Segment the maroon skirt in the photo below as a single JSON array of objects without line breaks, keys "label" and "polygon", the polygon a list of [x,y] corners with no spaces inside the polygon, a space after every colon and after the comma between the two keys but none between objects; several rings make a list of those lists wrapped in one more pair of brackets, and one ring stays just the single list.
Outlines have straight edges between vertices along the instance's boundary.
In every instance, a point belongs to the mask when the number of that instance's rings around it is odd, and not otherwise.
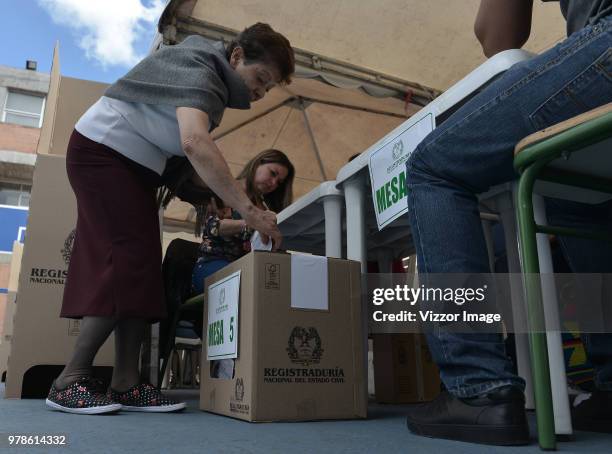
[{"label": "maroon skirt", "polygon": [[78,213],[75,238],[64,292],[61,317],[76,318],[88,316],[114,317],[119,319],[132,318],[143,318],[153,321],[166,317],[166,312],[161,269],[162,256],[158,212],[155,197],[155,189],[160,181],[160,176],[153,171],[132,161],[108,147],[89,139],[74,130],[70,138],[66,160],[68,178],[76,196]]}]

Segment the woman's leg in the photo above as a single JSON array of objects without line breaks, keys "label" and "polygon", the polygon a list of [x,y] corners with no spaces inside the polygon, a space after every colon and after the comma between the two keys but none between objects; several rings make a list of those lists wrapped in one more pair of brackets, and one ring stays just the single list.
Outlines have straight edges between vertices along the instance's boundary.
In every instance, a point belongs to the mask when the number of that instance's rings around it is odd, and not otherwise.
[{"label": "woman's leg", "polygon": [[148,383],[140,383],[139,368],[139,361],[141,346],[146,331],[145,329],[148,322],[144,319],[124,319],[119,321],[115,330],[115,366],[110,387],[106,395],[109,399],[122,405],[122,410],[129,411],[156,412],[169,412],[178,411],[187,407],[185,402],[177,402],[166,397],[155,387]]},{"label": "woman's leg", "polygon": [[[422,141],[407,162],[408,215],[418,258],[419,272],[423,274],[485,274],[490,272],[486,245],[479,214],[477,194],[487,191],[491,187],[516,178],[513,163],[513,148],[520,139],[536,131],[612,101],[612,79],[608,76],[612,60],[609,49],[612,36],[612,16],[575,34],[568,39],[543,54],[515,65],[466,104]],[[523,388],[523,381],[513,373],[500,334],[482,332],[468,337],[456,332],[432,332],[427,337],[434,359],[440,368],[440,375],[450,393],[460,398],[471,398],[507,385]]]},{"label": "woman's leg", "polygon": [[204,279],[209,276],[213,274],[217,271],[221,269],[230,263],[228,260],[222,259],[218,259],[205,262],[197,262],[193,269],[192,278],[192,286],[193,294],[196,295],[203,293],[204,289]]},{"label": "woman's leg", "polygon": [[116,391],[123,392],[138,384],[140,375],[139,372],[139,361],[142,342],[144,338],[146,325],[147,323],[145,319],[125,319],[119,320],[115,328],[115,364],[111,384],[111,388]]},{"label": "woman's leg", "polygon": [[114,318],[98,317],[83,317],[80,327],[80,333],[77,339],[72,357],[60,375],[55,381],[55,384],[58,389],[63,389],[74,382],[80,377],[85,376],[91,376],[92,372],[92,364],[97,353],[115,327],[117,322]]}]

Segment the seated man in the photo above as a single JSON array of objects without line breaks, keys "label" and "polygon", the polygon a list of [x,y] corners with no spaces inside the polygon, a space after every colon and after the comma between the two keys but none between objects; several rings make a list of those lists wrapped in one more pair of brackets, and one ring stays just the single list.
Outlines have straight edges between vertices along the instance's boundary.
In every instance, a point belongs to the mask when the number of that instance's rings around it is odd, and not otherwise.
[{"label": "seated man", "polygon": [[[520,139],[536,131],[612,101],[612,0],[561,0],[561,9],[567,21],[568,38],[543,54],[515,65],[454,114],[419,145],[407,163],[407,179],[409,216],[421,273],[490,273],[488,256],[478,211],[477,196],[491,187],[517,178],[513,166],[513,148]],[[414,433],[426,436],[492,444],[527,444],[529,436],[524,407],[524,380],[514,374],[500,334],[482,333],[460,334],[442,330],[428,334],[429,346],[447,390],[435,401],[412,410],[408,416],[408,426]],[[475,32],[487,57],[507,49],[521,47],[528,39],[531,26],[532,0],[482,0],[475,24]],[[573,407],[578,416],[573,425],[579,429],[595,428],[594,422],[603,422],[602,427],[612,430],[612,343],[609,335],[592,336],[587,344],[596,369],[597,393]],[[610,249],[588,240],[561,238],[574,272],[610,272]],[[596,208],[605,213],[606,223],[610,224],[610,205]],[[563,203],[563,212],[580,208]],[[594,251],[585,261],[585,251],[587,247]],[[548,213],[555,215],[554,206]]]}]

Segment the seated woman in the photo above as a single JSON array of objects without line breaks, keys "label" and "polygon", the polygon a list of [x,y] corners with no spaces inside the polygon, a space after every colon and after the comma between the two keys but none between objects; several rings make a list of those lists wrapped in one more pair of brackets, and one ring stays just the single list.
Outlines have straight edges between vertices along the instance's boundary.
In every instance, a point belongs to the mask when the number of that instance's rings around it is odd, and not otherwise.
[{"label": "seated woman", "polygon": [[[204,279],[233,261],[241,257],[250,251],[250,240],[253,232],[236,210],[230,207],[219,209],[213,206],[205,220],[202,229],[202,242],[199,249],[199,257],[194,268],[192,276],[192,286],[193,294],[199,294],[203,292]],[[257,207],[278,213],[292,202],[292,188],[295,171],[294,166],[283,152],[274,149],[270,149],[262,152],[248,162],[237,178],[242,185],[250,199]]]}]

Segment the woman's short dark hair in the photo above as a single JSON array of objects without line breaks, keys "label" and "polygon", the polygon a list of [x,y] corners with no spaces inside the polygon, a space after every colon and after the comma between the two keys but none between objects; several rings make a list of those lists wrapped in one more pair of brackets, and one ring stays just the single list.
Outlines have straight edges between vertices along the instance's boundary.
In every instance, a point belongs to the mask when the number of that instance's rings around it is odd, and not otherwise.
[{"label": "woman's short dark hair", "polygon": [[241,47],[243,50],[246,64],[260,62],[273,65],[279,70],[281,77],[281,82],[287,84],[291,83],[291,76],[295,71],[295,59],[293,50],[288,39],[281,34],[273,30],[271,26],[267,24],[258,22],[242,31],[228,46],[226,52],[228,60],[236,47]]},{"label": "woman's short dark hair", "polygon": [[295,170],[293,165],[285,153],[276,149],[268,149],[260,153],[249,161],[240,173],[236,179],[246,179],[246,193],[254,204],[258,205],[261,199],[257,200],[257,191],[254,185],[254,180],[257,169],[260,165],[271,163],[275,163],[284,166],[287,170],[287,176],[283,181],[273,192],[263,195],[263,199],[271,210],[278,213],[293,202],[293,195],[292,188],[295,174]]}]

